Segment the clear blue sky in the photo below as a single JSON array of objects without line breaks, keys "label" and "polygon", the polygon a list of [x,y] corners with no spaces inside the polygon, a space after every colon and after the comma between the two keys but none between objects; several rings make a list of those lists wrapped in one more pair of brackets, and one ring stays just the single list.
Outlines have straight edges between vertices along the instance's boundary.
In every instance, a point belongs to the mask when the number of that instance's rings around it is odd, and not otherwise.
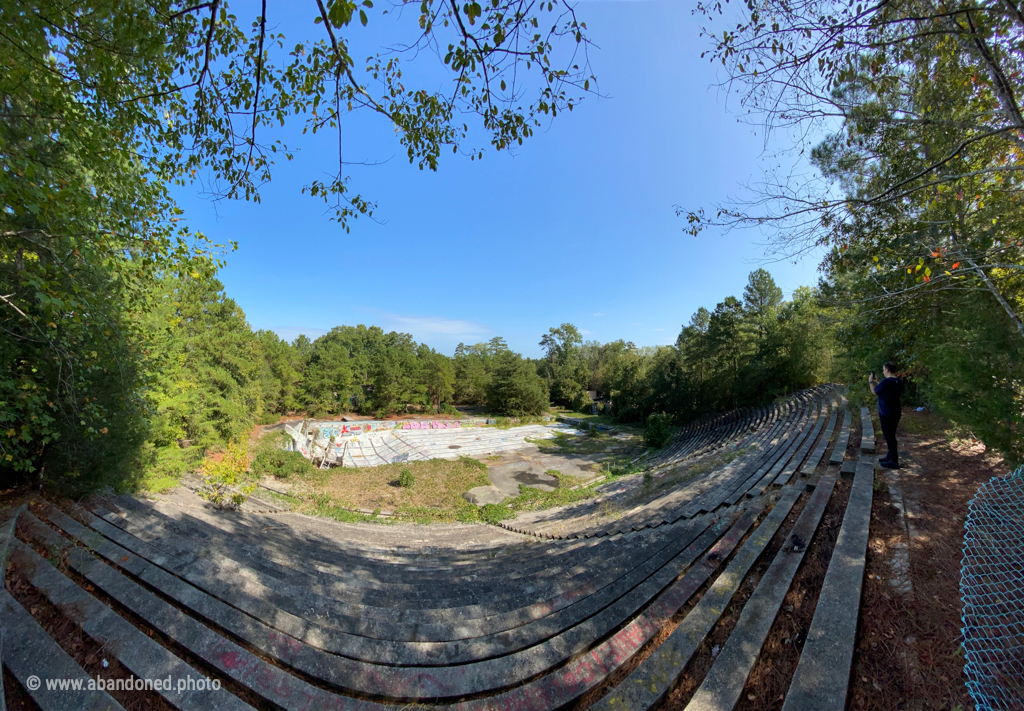
[{"label": "clear blue sky", "polygon": [[[353,188],[378,204],[376,220],[356,219],[349,235],[330,221],[322,203],[301,194],[302,186],[337,169],[337,132],[302,137],[299,123],[274,135],[298,150],[295,161],[279,164],[272,183],[263,189],[261,204],[209,202],[194,188],[177,191],[189,224],[218,241],[237,240],[240,249],[229,254],[220,278],[255,328],[272,329],[290,341],[302,332],[314,338],[336,325],[373,324],[407,333],[448,355],[460,341],[472,343],[503,335],[514,350],[536,357],[541,336],[549,327],[571,321],[589,338],[604,342],[620,338],[642,345],[670,344],[698,306],[712,307],[729,294],[740,295],[748,274],[764,255],[757,232],[706,232],[696,238],[683,234],[684,220],[676,217],[672,206],[706,207],[742,193],[742,184],[759,175],[763,138],[729,111],[739,105],[714,88],[716,69],[699,56],[706,47],[690,2],[583,0],[576,9],[598,47],[590,55],[604,98],[588,97],[575,111],[560,116],[512,154],[487,153],[482,161],[447,154],[435,174],[410,165],[389,124],[369,114],[344,117],[345,161],[386,161],[382,166],[352,166]],[[322,30],[311,23],[315,5],[268,3],[269,22],[294,42]],[[797,286],[816,283],[816,259],[766,265],[788,296]],[[351,31],[355,57],[365,57],[376,43],[393,38],[393,19],[372,15],[369,28]],[[259,8],[236,2],[233,9],[245,23]],[[275,9],[291,8],[292,16],[275,18]]]}]

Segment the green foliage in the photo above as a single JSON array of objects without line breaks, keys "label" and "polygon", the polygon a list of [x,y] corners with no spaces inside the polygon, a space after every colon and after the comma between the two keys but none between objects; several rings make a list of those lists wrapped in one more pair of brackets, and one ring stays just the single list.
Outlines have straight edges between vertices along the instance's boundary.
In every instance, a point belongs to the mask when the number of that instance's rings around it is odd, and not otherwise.
[{"label": "green foliage", "polygon": [[[408,18],[427,41],[450,48],[440,63],[461,86],[454,98],[444,89],[409,86],[396,57],[370,56],[361,72],[340,36],[312,24],[319,38],[289,44],[260,17],[238,18],[221,1],[188,7],[169,0],[90,3],[82,8],[47,0],[26,7],[0,3],[0,48],[5,59],[0,77],[0,330],[0,472],[9,481],[42,470],[84,489],[102,482],[137,482],[145,467],[167,470],[184,463],[176,449],[203,449],[239,435],[249,424],[301,407],[328,413],[346,406],[350,397],[366,400],[360,386],[374,385],[375,409],[391,411],[433,399],[439,408],[453,385],[446,364],[423,380],[377,362],[372,376],[355,362],[349,379],[341,350],[290,348],[270,333],[252,334],[238,309],[211,279],[218,262],[207,256],[221,247],[186,229],[167,187],[188,185],[202,175],[218,197],[258,200],[278,156],[293,157],[281,143],[265,144],[264,126],[300,120],[312,132],[337,125],[335,98],[350,111],[366,108],[396,127],[410,162],[435,171],[442,149],[460,148],[471,130],[464,116],[474,113],[490,144],[499,151],[524,142],[544,116],[571,109],[592,80],[586,61],[560,62],[558,46],[586,44],[584,24],[550,4],[525,10],[508,0],[460,7],[430,0]],[[374,208],[340,176],[327,182],[314,178],[306,190],[329,205],[340,225]],[[336,0],[316,21],[339,28],[368,23],[370,4]],[[519,71],[541,79],[530,98],[487,79]],[[307,393],[297,390],[298,372],[308,366]],[[366,86],[355,78],[373,75]]]},{"label": "green foliage", "polygon": [[244,445],[239,442],[228,443],[222,459],[211,457],[204,460],[200,468],[202,484],[199,494],[219,507],[229,508],[239,506],[256,487],[254,483],[245,482],[249,466],[248,454]]},{"label": "green foliage", "polygon": [[479,515],[481,520],[486,523],[497,524],[503,520],[514,518],[517,513],[503,503],[501,504],[487,504],[479,508]]},{"label": "green foliage", "polygon": [[790,301],[782,301],[779,289],[766,271],[758,270],[751,274],[742,300],[729,296],[710,311],[701,307],[682,330],[674,346],[641,349],[627,343],[603,366],[605,384],[613,400],[615,416],[623,422],[643,421],[651,412],[667,412],[675,422],[687,422],[702,414],[739,407],[762,405],[783,394],[832,379],[834,341],[840,313],[821,304],[821,295],[814,289],[798,288]]},{"label": "green foliage", "polygon": [[399,485],[403,488],[411,489],[414,485],[415,479],[413,474],[409,469],[403,468],[400,473],[399,480]]},{"label": "green foliage", "polygon": [[487,390],[487,403],[491,410],[512,417],[538,415],[548,410],[547,388],[530,363],[522,359],[520,355],[507,350],[501,352],[496,356],[493,374]]},{"label": "green foliage", "polygon": [[291,438],[282,433],[276,433],[262,438],[254,451],[251,466],[251,472],[255,477],[271,476],[281,479],[287,479],[294,475],[301,477],[308,477],[317,471],[315,465],[299,452],[284,450],[285,442]]},{"label": "green foliage", "polygon": [[647,446],[652,448],[659,449],[665,446],[671,438],[673,431],[671,421],[671,417],[663,412],[658,413],[652,413],[647,417],[646,426],[644,433],[644,441]]},{"label": "green foliage", "polygon": [[572,324],[565,323],[556,328],[551,328],[542,338],[539,345],[545,350],[545,357],[542,363],[542,368],[548,384],[552,401],[557,405],[580,410],[589,407],[590,401],[586,393],[591,377],[587,362],[584,357],[582,336]]}]

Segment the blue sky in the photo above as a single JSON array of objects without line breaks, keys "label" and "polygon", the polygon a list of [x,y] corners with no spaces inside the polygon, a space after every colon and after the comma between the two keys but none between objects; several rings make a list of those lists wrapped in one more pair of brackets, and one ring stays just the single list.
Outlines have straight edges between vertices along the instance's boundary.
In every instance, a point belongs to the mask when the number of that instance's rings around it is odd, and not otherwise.
[{"label": "blue sky", "polygon": [[[499,335],[523,355],[539,356],[538,340],[548,328],[568,321],[599,342],[622,338],[643,346],[671,343],[698,306],[712,307],[730,293],[739,296],[749,274],[764,258],[759,233],[712,231],[689,237],[672,206],[705,207],[742,194],[742,185],[759,175],[764,153],[762,137],[730,111],[739,103],[716,88],[716,69],[699,55],[707,47],[689,1],[583,0],[576,9],[597,46],[589,55],[604,98],[591,97],[538,132],[513,154],[487,153],[482,161],[447,154],[435,174],[409,164],[390,124],[369,114],[344,117],[344,159],[382,164],[351,167],[352,187],[378,204],[374,220],[357,218],[346,235],[317,201],[301,194],[301,187],[336,170],[337,132],[302,136],[299,121],[273,135],[298,150],[295,161],[279,165],[259,204],[206,200],[195,187],[176,191],[190,225],[217,240],[239,242],[220,275],[228,294],[240,304],[254,328],[272,329],[290,341],[301,332],[315,338],[336,325],[374,324],[407,333],[449,355],[460,341],[474,343]],[[766,265],[787,295],[797,286],[816,283],[816,258]],[[395,19],[374,14],[369,28],[350,31],[356,58],[393,37]],[[311,23],[313,4],[290,17],[274,18],[274,3],[269,3],[269,21],[293,43],[320,31]],[[440,86],[444,75],[426,66],[434,59],[423,55],[415,76]],[[243,20],[259,8],[235,2],[234,10]]]}]

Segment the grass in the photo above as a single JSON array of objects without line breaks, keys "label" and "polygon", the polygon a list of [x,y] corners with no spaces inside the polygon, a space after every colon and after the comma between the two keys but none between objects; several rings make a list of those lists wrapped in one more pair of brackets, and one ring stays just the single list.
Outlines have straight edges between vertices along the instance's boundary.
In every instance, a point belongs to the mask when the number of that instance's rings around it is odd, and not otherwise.
[{"label": "grass", "polygon": [[[454,461],[442,459],[397,463],[365,468],[335,468],[317,471],[305,477],[304,487],[309,491],[309,502],[303,508],[313,508],[312,513],[349,521],[348,514],[340,513],[339,509],[392,510],[398,519],[427,522],[479,520],[475,506],[464,499],[461,495],[473,487],[489,485],[485,464],[474,459],[464,457]],[[406,472],[405,480],[413,482],[411,486],[402,486],[400,482]]]},{"label": "grass", "polygon": [[572,504],[594,497],[596,493],[594,486],[587,486],[572,490],[571,488],[579,483],[575,477],[563,474],[557,470],[547,470],[548,474],[557,478],[560,486],[551,491],[544,491],[537,488],[520,485],[520,492],[518,496],[506,500],[499,504],[489,504],[483,507],[479,513],[481,519],[487,522],[496,523],[501,520],[513,518],[520,512],[539,510]]},{"label": "grass", "polygon": [[[580,479],[553,469],[547,472],[558,480],[559,486],[551,492],[521,485],[519,494],[500,504],[478,507],[462,498],[473,487],[490,485],[486,463],[466,457],[454,461],[442,459],[397,463],[365,468],[308,469],[279,482],[285,486],[292,485],[292,497],[261,489],[259,495],[300,512],[346,522],[369,522],[390,523],[481,522],[496,523],[522,512],[563,506],[594,497],[599,483],[636,473],[637,469],[628,463],[644,450],[640,435],[620,433],[616,436],[594,430],[585,437],[556,432],[554,439],[533,440],[544,453],[569,454],[603,454],[605,460],[593,466],[607,477],[593,484],[580,486]],[[376,515],[384,509],[393,516],[383,517]],[[488,460],[502,460],[501,455],[491,455]]]},{"label": "grass", "polygon": [[180,477],[165,473],[148,471],[143,476],[139,484],[139,490],[144,492],[156,494],[163,493],[178,486],[180,482]]}]

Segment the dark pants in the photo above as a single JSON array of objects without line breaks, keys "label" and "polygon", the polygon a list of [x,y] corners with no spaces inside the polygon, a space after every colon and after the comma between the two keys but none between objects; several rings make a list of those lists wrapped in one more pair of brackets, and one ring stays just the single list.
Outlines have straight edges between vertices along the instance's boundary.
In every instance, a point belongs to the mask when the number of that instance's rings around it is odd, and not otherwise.
[{"label": "dark pants", "polygon": [[890,462],[897,465],[899,464],[898,455],[896,433],[897,427],[900,420],[901,413],[897,412],[892,414],[884,415],[879,414],[880,426],[887,445],[887,455],[885,459]]}]

